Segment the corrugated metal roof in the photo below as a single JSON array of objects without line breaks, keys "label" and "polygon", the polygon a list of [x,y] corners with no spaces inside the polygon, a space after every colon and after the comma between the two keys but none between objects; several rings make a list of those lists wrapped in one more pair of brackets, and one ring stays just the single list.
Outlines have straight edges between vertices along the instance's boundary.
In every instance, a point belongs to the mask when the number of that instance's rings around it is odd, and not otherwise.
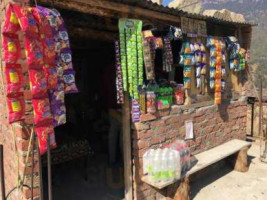
[{"label": "corrugated metal roof", "polygon": [[207,16],[200,14],[189,13],[182,10],[174,9],[176,8],[171,8],[166,6],[160,5],[149,0],[113,0],[117,2],[139,7],[163,13],[181,17],[186,17],[200,20],[204,20],[210,22],[220,24],[233,25],[254,26],[255,24],[247,22],[239,22],[229,21],[221,19],[215,17]]}]

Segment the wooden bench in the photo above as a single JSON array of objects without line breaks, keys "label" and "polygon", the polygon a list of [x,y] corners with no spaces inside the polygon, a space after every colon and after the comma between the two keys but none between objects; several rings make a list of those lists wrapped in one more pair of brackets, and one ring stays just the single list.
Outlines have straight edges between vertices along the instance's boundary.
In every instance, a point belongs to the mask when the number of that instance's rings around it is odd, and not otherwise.
[{"label": "wooden bench", "polygon": [[248,172],[247,152],[251,145],[251,143],[241,140],[234,139],[233,140],[209,150],[199,154],[195,155],[196,160],[196,164],[188,171],[182,175],[180,180],[176,180],[156,183],[148,176],[143,176],[142,181],[158,189],[162,189],[179,181],[180,181],[180,185],[175,195],[174,199],[185,200],[189,200],[189,189],[190,191],[189,182],[189,176],[223,159],[235,154],[234,159],[234,170],[241,172]]}]

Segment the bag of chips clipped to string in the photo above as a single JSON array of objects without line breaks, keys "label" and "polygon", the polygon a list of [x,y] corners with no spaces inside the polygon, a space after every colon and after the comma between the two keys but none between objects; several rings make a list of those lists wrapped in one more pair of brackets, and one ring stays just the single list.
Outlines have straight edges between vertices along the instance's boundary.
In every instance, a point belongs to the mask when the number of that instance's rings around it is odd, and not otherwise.
[{"label": "bag of chips clipped to string", "polygon": [[7,96],[12,96],[12,94],[16,94],[18,92],[22,92],[23,86],[23,76],[22,72],[21,65],[17,64],[6,64],[5,70],[5,74],[7,83]]},{"label": "bag of chips clipped to string", "polygon": [[8,119],[10,124],[14,122],[20,121],[20,120],[24,119],[25,113],[25,102],[24,98],[23,93],[17,93],[16,96],[12,97],[8,97],[7,100],[8,107],[9,113]]},{"label": "bag of chips clipped to string", "polygon": [[39,143],[40,151],[41,156],[47,152],[47,137],[49,133],[50,141],[50,148],[52,149],[56,148],[56,144],[55,135],[54,131],[53,126],[46,126],[42,127],[36,127],[35,130],[36,131]]},{"label": "bag of chips clipped to string", "polygon": [[18,18],[17,17],[13,9],[12,4],[10,4],[7,9],[5,17],[5,21],[3,27],[2,33],[4,34],[9,33],[15,33],[20,29],[19,24]]},{"label": "bag of chips clipped to string", "polygon": [[4,57],[5,63],[16,63],[18,60],[21,54],[20,44],[18,36],[13,34],[10,34],[3,37],[3,41]]},{"label": "bag of chips clipped to string", "polygon": [[31,11],[32,8],[31,8],[27,6],[22,6],[15,4],[13,4],[12,7],[15,13],[18,18],[18,21],[22,30],[22,31],[26,33],[26,35],[31,36],[35,38],[37,38],[39,33],[38,29],[38,25],[36,20],[33,15]]},{"label": "bag of chips clipped to string", "polygon": [[33,97],[32,101],[34,112],[34,122],[36,126],[45,126],[51,124],[52,124],[52,117],[50,109],[50,104],[49,99],[45,97],[46,98],[34,99]]},{"label": "bag of chips clipped to string", "polygon": [[65,70],[63,74],[63,80],[65,84],[65,92],[66,94],[71,93],[77,93],[78,91],[78,90],[75,83],[75,71],[73,70]]},{"label": "bag of chips clipped to string", "polygon": [[25,42],[25,47],[27,59],[29,67],[30,68],[35,68],[36,66],[40,66],[44,64],[44,57],[42,44],[40,40],[36,39],[26,35],[24,40]]},{"label": "bag of chips clipped to string", "polygon": [[29,72],[30,86],[33,99],[34,98],[40,98],[47,95],[47,80],[44,73],[42,69],[29,69],[28,72]]}]

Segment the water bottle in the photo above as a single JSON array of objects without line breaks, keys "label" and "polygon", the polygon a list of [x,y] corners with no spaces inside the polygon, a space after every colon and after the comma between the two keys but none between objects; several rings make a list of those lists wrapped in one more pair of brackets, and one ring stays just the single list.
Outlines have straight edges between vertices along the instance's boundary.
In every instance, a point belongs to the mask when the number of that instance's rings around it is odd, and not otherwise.
[{"label": "water bottle", "polygon": [[160,162],[161,162],[161,176],[160,181],[168,181],[169,177],[168,168],[168,159],[169,149],[166,148],[162,150]]},{"label": "water bottle", "polygon": [[169,176],[168,180],[171,181],[175,179],[175,172],[177,164],[177,162],[175,156],[175,152],[172,150],[170,150],[168,154],[168,176]]},{"label": "water bottle", "polygon": [[161,150],[159,149],[157,149],[154,156],[153,155],[152,163],[153,161],[152,177],[153,181],[156,183],[160,181],[161,179]]},{"label": "water bottle", "polygon": [[182,166],[181,167],[180,152],[175,150],[172,152],[174,152],[175,162],[175,167],[174,178],[177,180],[181,178]]}]

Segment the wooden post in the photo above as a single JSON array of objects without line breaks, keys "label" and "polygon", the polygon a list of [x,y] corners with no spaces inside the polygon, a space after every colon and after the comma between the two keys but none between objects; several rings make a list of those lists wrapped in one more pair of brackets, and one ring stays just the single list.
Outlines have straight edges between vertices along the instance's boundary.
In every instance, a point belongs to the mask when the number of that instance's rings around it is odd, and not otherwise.
[{"label": "wooden post", "polygon": [[190,188],[189,183],[189,179],[190,178],[186,177],[182,180],[181,179],[180,185],[175,195],[173,200],[189,200],[189,194]]},{"label": "wooden post", "polygon": [[244,147],[241,151],[240,150],[236,156],[235,164],[234,166],[234,170],[238,171],[239,172],[247,172],[249,168],[248,165],[247,156],[247,152],[249,148],[250,147]]},{"label": "wooden post", "polygon": [[51,162],[51,156],[50,141],[50,135],[51,134],[47,133],[47,160],[48,176],[48,200],[52,200],[53,199],[52,190],[52,177]]},{"label": "wooden post", "polygon": [[132,168],[132,163],[131,146],[132,148],[131,141],[131,130],[130,113],[130,109],[129,94],[127,93],[125,93],[125,101],[123,105],[123,110],[122,114],[123,120],[122,118],[123,126],[123,146],[124,166],[124,172],[125,192],[125,200],[132,200],[133,198],[133,187]]},{"label": "wooden post", "polygon": [[3,149],[3,145],[0,145],[0,168],[1,184],[1,192],[2,200],[6,200],[5,184],[4,169],[4,156]]}]

